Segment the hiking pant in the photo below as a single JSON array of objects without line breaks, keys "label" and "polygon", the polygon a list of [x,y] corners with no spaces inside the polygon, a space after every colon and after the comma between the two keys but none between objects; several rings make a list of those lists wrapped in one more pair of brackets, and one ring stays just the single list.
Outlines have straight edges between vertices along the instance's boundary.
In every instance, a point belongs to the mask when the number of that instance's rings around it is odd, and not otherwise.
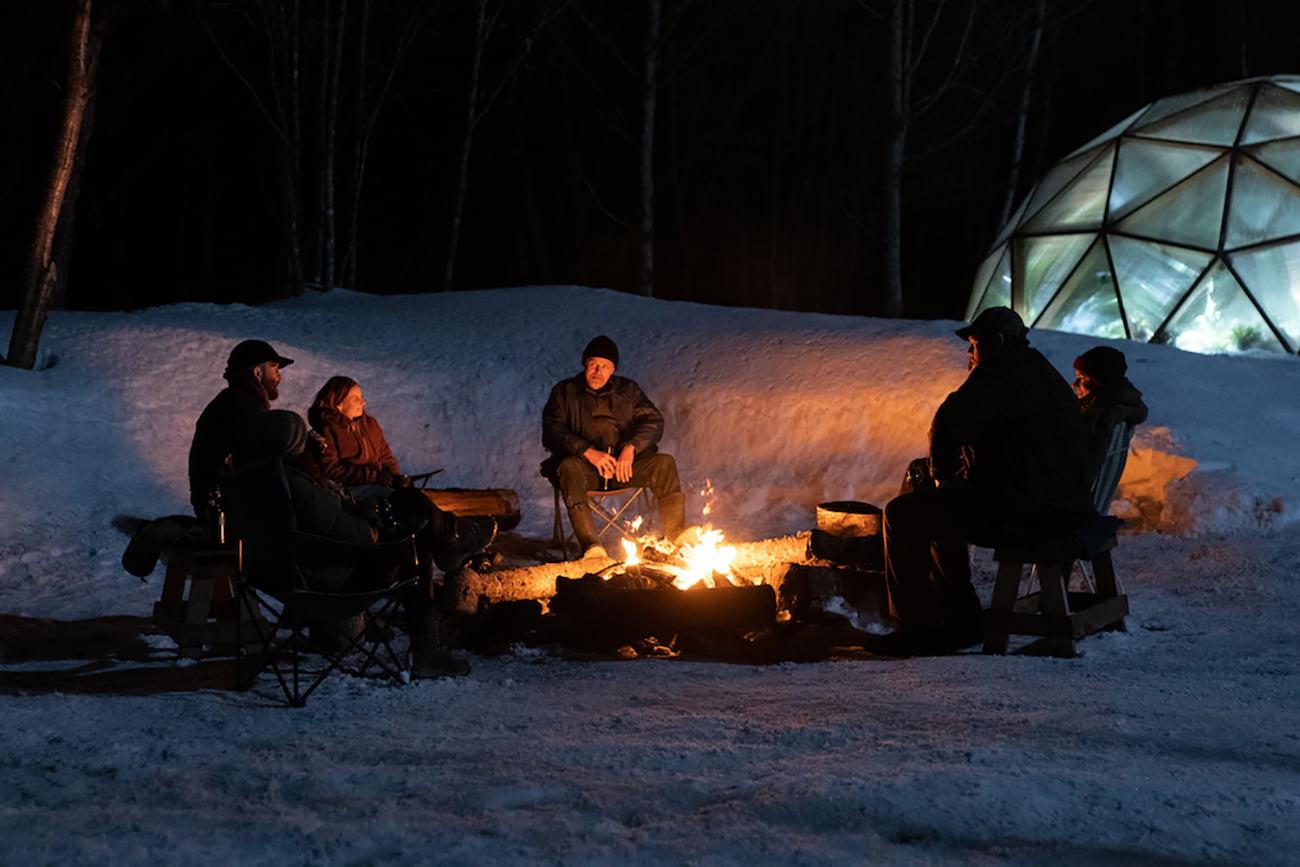
[{"label": "hiking pant", "polygon": [[[608,479],[609,488],[641,487],[650,488],[659,506],[661,531],[666,539],[673,540],[681,533],[684,523],[684,501],[675,460],[671,455],[657,452],[647,456],[639,456],[633,461],[631,478],[626,484]],[[560,461],[556,471],[557,484],[566,507],[572,516],[579,505],[586,510],[587,491],[601,490],[604,482],[594,466],[580,456],[569,456]],[[591,533],[589,521],[586,527],[578,526],[584,522],[580,521],[574,524],[575,533],[584,549],[596,543],[596,538],[583,538],[584,533]]]},{"label": "hiking pant", "polygon": [[980,621],[981,605],[971,582],[968,545],[973,538],[987,537],[989,526],[988,509],[980,504],[968,488],[928,488],[900,495],[886,505],[883,516],[883,532],[889,612],[899,630],[919,634],[939,635],[963,630]]}]

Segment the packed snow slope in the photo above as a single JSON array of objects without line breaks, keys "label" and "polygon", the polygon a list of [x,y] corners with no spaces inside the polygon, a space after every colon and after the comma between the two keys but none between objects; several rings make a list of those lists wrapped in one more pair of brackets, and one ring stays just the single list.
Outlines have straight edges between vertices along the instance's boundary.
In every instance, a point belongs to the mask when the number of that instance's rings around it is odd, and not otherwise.
[{"label": "packed snow slope", "polygon": [[[621,348],[620,374],[636,378],[667,418],[663,449],[676,456],[688,495],[688,520],[711,522],[739,541],[808,530],[817,503],[846,498],[882,504],[895,492],[907,460],[923,453],[933,408],[965,377],[965,344],[951,333],[960,323],[865,319],[664,302],[579,286],[382,297],[335,290],[260,307],[184,304],[126,313],[53,313],[44,332],[37,372],[0,367],[0,386],[10,471],[0,496],[0,610],[63,616],[94,614],[80,583],[118,579],[121,538],[107,522],[117,512],[152,517],[187,511],[186,459],[194,419],[221,386],[225,358],[236,341],[263,337],[295,362],[286,368],[277,407],[303,412],[327,377],[341,373],[357,379],[406,472],[445,468],[440,485],[513,488],[521,494],[524,534],[544,535],[553,517],[549,485],[539,476],[541,408],[553,383],[580,370],[580,353],[591,336],[608,333]],[[1122,342],[1133,381],[1147,394],[1152,423],[1140,430],[1125,503],[1145,527],[1177,532],[1247,527],[1295,517],[1300,486],[1300,455],[1293,446],[1300,368],[1295,359],[1207,357],[1159,346]],[[1097,340],[1050,332],[1033,332],[1032,341],[1069,377],[1071,360]]]},{"label": "packed snow slope", "polygon": [[[249,693],[230,690],[229,660],[180,663],[165,636],[137,635],[159,593],[160,570],[145,584],[120,569],[125,539],[110,523],[118,513],[153,517],[187,510],[185,463],[194,418],[219,387],[227,352],[241,338],[265,338],[290,358],[278,406],[302,411],[329,375],[356,377],[407,472],[444,467],[443,485],[516,488],[523,503],[522,533],[549,536],[551,492],[538,476],[540,411],[552,382],[577,372],[582,346],[600,332],[619,342],[623,373],[639,380],[668,418],[664,449],[678,456],[694,521],[711,501],[710,520],[741,541],[810,529],[818,501],[849,498],[885,503],[910,458],[922,453],[932,410],[964,377],[966,356],[950,322],[887,321],[700,306],[575,287],[544,287],[404,297],[320,293],[263,307],[179,305],[130,313],[53,313],[42,339],[41,370],[0,369],[0,425],[8,461],[0,493],[0,856],[2,864],[684,864],[1291,865],[1300,849],[1300,683],[1293,636],[1300,611],[1300,542],[1294,526],[1300,489],[1297,359],[1205,357],[1147,344],[1121,344],[1152,414],[1140,430],[1119,506],[1140,532],[1123,537],[1115,559],[1133,605],[1127,631],[1087,637],[1074,660],[982,655],[749,667],[673,660],[587,663],[526,649],[474,662],[470,677],[397,686],[352,677],[332,677],[301,710],[287,710],[265,677]],[[1030,336],[1063,373],[1093,339],[1035,331]],[[988,599],[992,571],[987,551],[976,551],[976,587]],[[125,636],[86,655],[87,635],[116,628]]]}]

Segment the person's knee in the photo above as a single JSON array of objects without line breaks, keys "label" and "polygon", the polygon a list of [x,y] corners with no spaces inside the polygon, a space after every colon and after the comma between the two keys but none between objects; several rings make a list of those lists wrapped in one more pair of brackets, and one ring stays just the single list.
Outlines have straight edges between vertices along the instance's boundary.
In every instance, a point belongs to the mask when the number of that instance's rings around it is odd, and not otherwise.
[{"label": "person's knee", "polygon": [[680,480],[675,460],[672,455],[657,453],[645,459],[643,466],[643,473],[647,484],[657,496],[663,496],[681,493]]},{"label": "person's knee", "polygon": [[588,469],[590,465],[582,457],[570,456],[560,461],[557,467],[556,475],[558,486],[567,508],[572,508],[586,502],[586,493],[591,483]]}]

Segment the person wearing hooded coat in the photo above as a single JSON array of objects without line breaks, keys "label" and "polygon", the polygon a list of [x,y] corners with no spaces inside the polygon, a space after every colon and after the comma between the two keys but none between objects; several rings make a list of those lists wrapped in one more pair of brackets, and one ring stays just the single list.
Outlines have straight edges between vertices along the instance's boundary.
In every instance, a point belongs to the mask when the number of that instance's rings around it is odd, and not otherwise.
[{"label": "person wearing hooded coat", "polygon": [[[261,415],[255,425],[252,457],[280,457],[283,463],[297,526],[305,532],[347,542],[364,544],[377,542],[385,531],[381,500],[371,499],[357,504],[343,488],[320,476],[320,456],[325,444],[311,432],[302,417],[288,410],[271,410]],[[494,519],[459,518],[435,508],[419,491],[397,490],[389,504],[400,534],[415,531],[415,541],[422,563],[434,562],[445,572],[457,570],[470,556],[483,550],[496,534]],[[439,617],[435,603],[437,589],[427,566],[416,589],[402,600],[412,641],[415,674],[422,676],[467,674],[469,665],[447,654],[437,640]],[[387,568],[359,569],[347,564],[323,561],[303,564],[310,590],[356,592],[390,585],[394,576]]]},{"label": "person wearing hooded coat", "polygon": [[1127,361],[1123,352],[1108,346],[1098,346],[1077,357],[1073,363],[1076,377],[1072,386],[1078,399],[1088,443],[1088,462],[1089,478],[1095,478],[1103,463],[1111,431],[1116,424],[1125,423],[1134,426],[1145,422],[1148,416],[1148,409],[1142,399],[1142,393],[1127,379]]},{"label": "person wearing hooded coat", "polygon": [[888,606],[896,631],[871,642],[868,649],[889,656],[951,653],[983,639],[981,604],[971,582],[968,544],[991,544],[1004,535],[1075,526],[1095,516],[1086,471],[1086,442],[1078,406],[1068,383],[1043,355],[1029,346],[1026,326],[1015,311],[1001,307],[988,309],[955,334],[969,341],[970,371],[964,383],[944,400],[932,419],[928,465],[931,478],[885,505],[883,523]]}]

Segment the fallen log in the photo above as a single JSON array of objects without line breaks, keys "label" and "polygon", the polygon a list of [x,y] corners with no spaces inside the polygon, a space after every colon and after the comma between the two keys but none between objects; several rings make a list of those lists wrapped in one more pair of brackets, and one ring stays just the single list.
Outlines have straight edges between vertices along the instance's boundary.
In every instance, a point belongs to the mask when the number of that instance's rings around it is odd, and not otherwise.
[{"label": "fallen log", "polygon": [[446,488],[442,489],[423,489],[423,493],[440,509],[459,516],[490,516],[496,518],[499,531],[509,531],[520,523],[520,504],[518,494],[512,489],[480,489]]}]

